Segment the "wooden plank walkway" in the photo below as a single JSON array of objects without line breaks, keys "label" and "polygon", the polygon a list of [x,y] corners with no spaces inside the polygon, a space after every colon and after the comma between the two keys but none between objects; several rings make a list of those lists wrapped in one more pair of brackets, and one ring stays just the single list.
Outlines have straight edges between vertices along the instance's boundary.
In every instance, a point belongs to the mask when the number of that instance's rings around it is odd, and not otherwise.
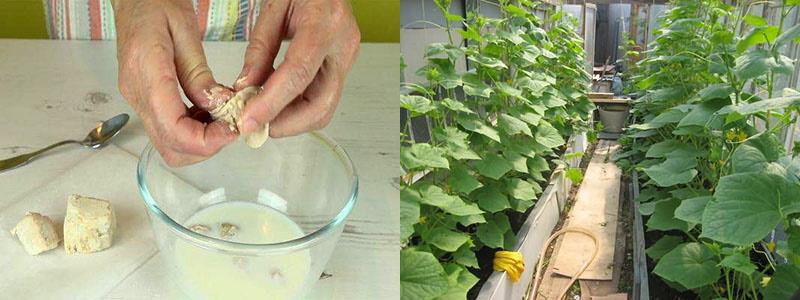
[{"label": "wooden plank walkway", "polygon": [[[619,279],[624,251],[624,238],[621,243],[617,241],[617,236],[624,236],[624,233],[618,233],[618,218],[620,206],[620,189],[621,171],[611,159],[620,145],[615,141],[601,140],[596,147],[591,161],[585,172],[584,179],[579,189],[573,206],[568,215],[563,228],[582,228],[591,232],[597,237],[600,249],[596,258],[579,277],[581,289],[582,299],[602,299],[597,297],[616,296]],[[555,299],[570,281],[569,277],[576,273],[585,262],[590,259],[594,245],[591,239],[582,234],[566,233],[557,242],[542,280],[539,299]]]}]

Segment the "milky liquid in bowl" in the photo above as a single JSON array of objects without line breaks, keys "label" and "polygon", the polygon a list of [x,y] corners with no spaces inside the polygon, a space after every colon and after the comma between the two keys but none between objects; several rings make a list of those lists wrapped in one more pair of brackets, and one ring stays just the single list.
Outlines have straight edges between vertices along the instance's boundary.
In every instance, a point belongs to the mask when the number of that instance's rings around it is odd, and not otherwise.
[{"label": "milky liquid in bowl", "polygon": [[[182,240],[177,240],[174,253],[181,284],[186,292],[194,299],[296,299],[304,292],[300,290],[309,279],[311,259],[308,249],[283,254],[264,256],[233,256],[203,249]],[[300,227],[284,214],[270,207],[253,202],[235,201],[226,201],[209,206],[198,211],[187,219],[184,224],[187,228],[199,224],[206,226],[211,230],[203,234],[220,239],[220,226],[224,223],[232,224],[238,227],[236,234],[228,240],[236,242],[254,244],[277,243],[301,237],[305,234]]]}]

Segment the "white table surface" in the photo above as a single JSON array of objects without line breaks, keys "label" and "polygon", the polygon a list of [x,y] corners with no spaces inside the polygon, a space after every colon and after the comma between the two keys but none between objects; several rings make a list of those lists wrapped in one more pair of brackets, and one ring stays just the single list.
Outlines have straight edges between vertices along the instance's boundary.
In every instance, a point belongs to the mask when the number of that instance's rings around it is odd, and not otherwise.
[{"label": "white table surface", "polygon": [[[331,124],[324,131],[341,143],[351,156],[360,174],[361,188],[358,204],[348,219],[344,233],[325,271],[334,275],[317,283],[312,295],[316,299],[399,299],[399,196],[394,179],[400,174],[398,137],[399,117],[397,102],[399,98],[399,44],[363,44],[358,61],[349,75],[341,103]],[[127,127],[114,141],[116,146],[137,157],[148,141],[141,122],[117,91],[116,56],[114,42],[53,41],[45,40],[0,40],[0,159],[26,152],[66,138],[81,138],[97,122],[120,112],[127,112],[133,117]],[[21,219],[17,208],[26,205],[18,201],[31,201],[38,189],[98,152],[72,147],[46,156],[22,168],[0,174],[0,219]],[[155,252],[136,260],[137,266],[133,267],[116,282],[80,287],[91,290],[102,299],[171,299],[175,286],[158,279],[164,272],[160,265],[163,258]],[[229,85],[239,72],[246,43],[210,42],[204,45],[215,78]],[[26,275],[3,271],[6,267],[0,259],[0,289],[13,278]],[[35,289],[1,297],[33,299],[41,296]],[[21,246],[13,238],[0,239],[0,243],[17,243],[17,245],[0,245],[2,249]],[[71,278],[52,278],[52,285],[64,284]],[[120,176],[135,176],[135,170],[120,170]],[[0,235],[9,235],[10,228],[0,228]],[[102,272],[121,272],[117,270],[99,270],[95,276],[103,276]],[[93,270],[76,270],[76,272],[93,272]],[[71,299],[70,295],[64,294],[62,299]]]}]

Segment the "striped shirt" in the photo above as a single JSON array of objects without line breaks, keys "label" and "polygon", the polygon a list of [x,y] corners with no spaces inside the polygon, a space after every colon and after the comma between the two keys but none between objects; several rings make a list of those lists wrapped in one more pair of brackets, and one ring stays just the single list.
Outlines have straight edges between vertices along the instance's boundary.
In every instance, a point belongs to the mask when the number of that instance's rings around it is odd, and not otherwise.
[{"label": "striped shirt", "polygon": [[[116,36],[113,11],[110,0],[43,0],[45,9],[48,34],[51,39],[99,40],[113,40]],[[261,4],[261,0],[192,0],[195,11],[198,17],[199,28],[204,40],[223,41],[240,41],[247,40],[254,24]]]}]

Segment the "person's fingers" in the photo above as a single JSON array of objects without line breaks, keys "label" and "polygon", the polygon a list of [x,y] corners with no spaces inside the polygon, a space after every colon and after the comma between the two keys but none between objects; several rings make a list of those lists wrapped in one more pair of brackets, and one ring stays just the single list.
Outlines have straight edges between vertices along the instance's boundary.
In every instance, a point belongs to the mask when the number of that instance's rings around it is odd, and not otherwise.
[{"label": "person's fingers", "polygon": [[175,69],[171,68],[174,58],[170,47],[163,44],[168,42],[161,41],[162,46],[153,47],[143,60],[148,63],[144,67],[142,76],[144,81],[146,101],[150,103],[150,121],[157,132],[155,133],[162,147],[171,148],[161,151],[167,163],[174,165],[185,162],[195,162],[196,158],[180,158],[181,153],[189,156],[208,157],[220,150],[224,145],[234,140],[237,136],[220,122],[205,124],[196,120],[192,119],[187,108],[180,98],[178,87],[178,80]]},{"label": "person's fingers", "polygon": [[295,135],[325,127],[331,121],[340,98],[343,84],[343,74],[332,68],[330,60],[326,60],[314,79],[303,94],[288,105],[270,122],[270,136],[275,137],[282,137]]},{"label": "person's fingers", "polygon": [[329,49],[330,37],[312,28],[319,28],[311,24],[307,28],[298,30],[289,47],[284,60],[277,69],[267,80],[263,87],[263,91],[247,103],[242,116],[242,133],[246,134],[261,128],[261,124],[271,122],[281,110],[304,91],[315,77]]},{"label": "person's fingers", "polygon": [[173,130],[175,138],[174,145],[175,150],[192,155],[207,157],[211,156],[218,152],[221,148],[235,139],[236,135],[231,132],[227,124],[220,122],[215,122],[206,124],[193,119],[185,115],[178,118],[178,120],[174,125]]},{"label": "person's fingers", "polygon": [[[172,166],[185,165],[203,160],[220,150],[223,146],[236,138],[236,134],[229,130],[227,125],[220,122],[206,123],[208,115],[202,107],[208,108],[206,89],[213,94],[215,84],[205,60],[191,5],[185,1],[141,1],[121,1],[114,5],[116,24],[118,35],[119,84],[120,92],[142,118],[144,126],[154,145],[167,163]],[[179,85],[183,85],[186,94],[196,104],[191,110],[182,102]],[[219,95],[225,95],[223,90]]]},{"label": "person's fingers", "polygon": [[275,0],[264,2],[250,38],[245,54],[243,67],[233,87],[237,91],[249,86],[258,86],[262,85],[273,71],[274,60],[279,51],[282,39],[286,34],[287,27],[285,22],[288,18],[290,7],[290,1],[286,0]]},{"label": "person's fingers", "polygon": [[214,121],[212,117],[209,112],[203,109],[198,106],[193,106],[188,109],[187,115],[193,119],[205,123],[210,123]]},{"label": "person's fingers", "polygon": [[210,110],[221,103],[214,103],[209,98],[211,88],[218,86],[208,65],[201,42],[201,36],[190,1],[178,1],[174,4],[186,6],[173,11],[167,19],[174,50],[174,62],[178,79],[188,99],[194,104],[205,110]]},{"label": "person's fingers", "polygon": [[157,128],[153,128],[156,132],[148,132],[162,157],[167,164],[172,167],[182,166],[196,163],[204,160],[216,153],[226,144],[236,138],[236,135],[231,135],[227,125],[217,122],[206,124],[197,121],[188,116],[180,116],[178,120],[168,132]]}]

